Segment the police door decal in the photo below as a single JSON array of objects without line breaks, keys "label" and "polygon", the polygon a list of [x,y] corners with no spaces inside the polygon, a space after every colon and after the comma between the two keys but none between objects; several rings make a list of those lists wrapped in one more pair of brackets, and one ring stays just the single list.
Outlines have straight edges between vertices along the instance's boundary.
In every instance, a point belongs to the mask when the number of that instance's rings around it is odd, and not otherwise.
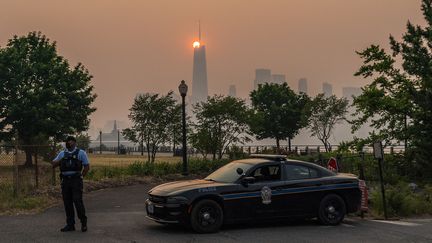
[{"label": "police door decal", "polygon": [[265,204],[269,204],[271,203],[271,199],[272,193],[270,188],[266,186],[264,186],[261,191],[262,203]]}]

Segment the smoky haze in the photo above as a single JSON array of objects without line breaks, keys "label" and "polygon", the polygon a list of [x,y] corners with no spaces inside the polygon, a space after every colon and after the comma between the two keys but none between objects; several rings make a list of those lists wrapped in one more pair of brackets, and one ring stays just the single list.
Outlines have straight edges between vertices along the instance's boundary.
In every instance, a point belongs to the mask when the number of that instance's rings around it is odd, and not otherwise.
[{"label": "smoky haze", "polygon": [[352,76],[362,62],[355,53],[373,43],[382,44],[386,49],[390,32],[399,39],[404,30],[407,20],[419,24],[423,23],[419,0],[273,0],[269,0],[167,1],[161,0],[155,1],[133,0],[122,1],[106,0],[89,0],[61,1],[57,0],[19,1],[0,0],[0,45],[4,46],[13,35],[23,35],[30,31],[41,31],[51,39],[57,41],[59,52],[73,63],[82,62],[94,77],[93,82],[98,97],[94,105],[99,109],[91,116],[93,128],[103,128],[106,121],[115,119],[125,121],[134,97],[137,93],[150,92],[165,93],[171,90],[176,91],[180,80],[185,79],[191,88],[193,50],[192,43],[197,37],[197,23],[200,18],[202,25],[203,41],[207,49],[208,80],[209,94],[228,94],[229,85],[235,85],[237,96],[246,98],[252,88],[256,68],[269,68],[274,73],[285,74],[290,86],[297,91],[297,80],[302,77],[308,78],[309,95],[321,92],[323,82],[332,84],[334,93],[340,96],[344,86],[362,86],[366,81]]}]

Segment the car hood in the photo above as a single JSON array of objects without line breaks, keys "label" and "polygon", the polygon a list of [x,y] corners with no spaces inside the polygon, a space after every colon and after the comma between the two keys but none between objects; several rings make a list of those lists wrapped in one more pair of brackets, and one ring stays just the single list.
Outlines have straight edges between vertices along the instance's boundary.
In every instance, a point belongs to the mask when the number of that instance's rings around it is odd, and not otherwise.
[{"label": "car hood", "polygon": [[215,187],[224,185],[228,185],[225,183],[216,182],[212,181],[204,180],[200,179],[202,180],[196,180],[178,181],[162,184],[153,188],[149,191],[149,194],[157,196],[170,196],[174,195],[190,190],[196,190],[194,189],[201,190],[199,189],[209,192],[216,190]]}]

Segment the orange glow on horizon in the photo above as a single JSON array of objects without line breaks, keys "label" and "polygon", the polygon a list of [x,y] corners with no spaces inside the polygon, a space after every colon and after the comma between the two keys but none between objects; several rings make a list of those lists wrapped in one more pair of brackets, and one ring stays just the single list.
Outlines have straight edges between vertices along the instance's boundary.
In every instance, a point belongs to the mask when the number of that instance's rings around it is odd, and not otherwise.
[{"label": "orange glow on horizon", "polygon": [[193,41],[193,47],[195,48],[199,48],[200,46],[200,42],[199,41],[195,41],[194,43]]}]

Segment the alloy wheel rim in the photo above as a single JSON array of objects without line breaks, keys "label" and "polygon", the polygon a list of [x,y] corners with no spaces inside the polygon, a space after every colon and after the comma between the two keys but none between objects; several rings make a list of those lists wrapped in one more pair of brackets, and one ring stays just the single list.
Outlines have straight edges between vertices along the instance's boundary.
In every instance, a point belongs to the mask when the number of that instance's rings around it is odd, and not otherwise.
[{"label": "alloy wheel rim", "polygon": [[200,209],[199,214],[198,216],[200,225],[206,227],[206,226],[210,226],[216,223],[218,215],[218,214],[214,208],[210,207],[204,207]]},{"label": "alloy wheel rim", "polygon": [[328,202],[325,207],[325,216],[329,221],[333,222],[337,222],[340,218],[342,214],[341,212],[342,208],[342,205],[338,202],[334,200],[332,200]]}]

